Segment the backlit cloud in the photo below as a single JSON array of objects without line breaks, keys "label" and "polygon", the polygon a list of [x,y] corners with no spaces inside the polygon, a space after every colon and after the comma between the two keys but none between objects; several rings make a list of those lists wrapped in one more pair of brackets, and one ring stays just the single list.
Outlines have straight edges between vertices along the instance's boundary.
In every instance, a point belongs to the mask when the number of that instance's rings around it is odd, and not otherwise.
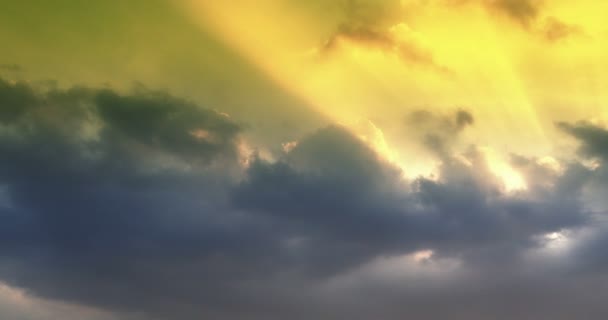
[{"label": "backlit cloud", "polygon": [[489,319],[605,319],[606,305],[608,182],[608,113],[605,108],[606,54],[604,4],[596,1],[474,0],[311,0],[169,1],[165,0],[36,2],[25,0],[4,5],[0,13],[0,221],[0,318],[34,320],[129,320],[422,319],[484,320]]}]

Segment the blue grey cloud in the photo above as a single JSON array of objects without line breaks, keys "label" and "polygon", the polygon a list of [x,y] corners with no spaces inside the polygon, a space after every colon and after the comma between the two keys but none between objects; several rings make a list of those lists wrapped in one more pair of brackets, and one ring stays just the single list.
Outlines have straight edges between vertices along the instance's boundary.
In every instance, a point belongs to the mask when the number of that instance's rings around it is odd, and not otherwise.
[{"label": "blue grey cloud", "polygon": [[[560,318],[558,311],[586,314],[588,319],[597,319],[603,304],[595,300],[581,301],[582,283],[604,275],[598,249],[603,237],[590,237],[577,259],[595,266],[594,272],[584,264],[566,268],[549,268],[550,260],[529,261],[530,252],[544,249],[543,235],[567,231],[575,233],[590,227],[599,214],[582,203],[582,192],[597,180],[591,169],[575,162],[565,163],[562,175],[539,165],[536,159],[514,156],[513,164],[528,175],[528,191],[512,194],[503,192],[475,146],[458,159],[446,151],[437,154],[441,162],[438,179],[403,180],[401,172],[341,126],[324,127],[301,138],[295,148],[271,162],[253,154],[244,167],[239,149],[245,126],[222,115],[166,93],[143,90],[127,93],[91,88],[39,89],[25,83],[0,82],[0,155],[0,280],[35,296],[105,309],[116,314],[132,314],[147,319],[280,319],[284,318],[359,319],[381,316],[386,319],[401,319],[404,315],[426,319],[498,319],[529,316]],[[471,274],[428,283],[418,280],[379,282],[366,279],[366,270],[383,259],[405,256],[430,249],[435,254],[417,266],[423,271],[446,261],[458,261],[462,270],[471,270]],[[561,125],[582,143],[582,156],[602,156],[606,131],[597,126]],[[451,122],[456,132],[473,123],[473,116],[461,110]],[[347,289],[331,287],[341,279],[349,279]],[[570,300],[572,308],[564,311],[561,305]],[[591,287],[601,293],[601,281]],[[536,301],[534,306],[521,306],[525,301]]]}]

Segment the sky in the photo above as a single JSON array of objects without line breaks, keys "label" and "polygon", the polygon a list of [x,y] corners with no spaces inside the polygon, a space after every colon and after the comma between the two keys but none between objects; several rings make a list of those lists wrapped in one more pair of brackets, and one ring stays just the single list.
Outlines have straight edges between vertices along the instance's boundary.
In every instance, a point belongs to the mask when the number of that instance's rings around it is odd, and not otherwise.
[{"label": "sky", "polygon": [[608,2],[560,0],[128,0],[80,1],[0,0],[0,318],[31,320],[141,320],[418,319],[422,320],[603,319],[608,312],[608,199],[608,95],[602,87],[608,82],[608,24],[605,19]]}]

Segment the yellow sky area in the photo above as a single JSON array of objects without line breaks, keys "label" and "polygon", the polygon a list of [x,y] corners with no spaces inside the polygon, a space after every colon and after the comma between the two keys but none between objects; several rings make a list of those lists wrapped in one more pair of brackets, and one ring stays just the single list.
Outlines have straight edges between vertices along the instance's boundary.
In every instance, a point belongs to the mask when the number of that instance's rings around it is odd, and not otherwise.
[{"label": "yellow sky area", "polygon": [[[370,121],[382,134],[384,140],[380,152],[394,159],[412,172],[424,172],[432,166],[427,156],[409,140],[404,120],[409,113],[422,109],[446,115],[459,108],[469,110],[475,117],[475,125],[466,132],[467,143],[475,143],[492,149],[503,157],[509,152],[540,156],[552,154],[559,146],[560,136],[554,128],[554,121],[574,121],[592,118],[600,122],[608,120],[607,93],[603,88],[607,82],[608,25],[603,13],[608,12],[608,2],[592,1],[546,1],[530,24],[525,27],[507,15],[488,10],[483,1],[462,1],[461,5],[447,5],[445,0],[427,1],[402,1],[403,17],[386,25],[367,20],[378,34],[355,35],[339,27],[345,25],[344,16],[330,10],[339,10],[340,6],[303,5],[297,1],[276,0],[195,1],[185,0],[184,10],[202,27],[212,30],[230,46],[256,65],[286,90],[304,100],[333,121],[346,124]],[[350,128],[359,135],[365,135],[355,126]],[[548,39],[550,33],[555,39]]]}]

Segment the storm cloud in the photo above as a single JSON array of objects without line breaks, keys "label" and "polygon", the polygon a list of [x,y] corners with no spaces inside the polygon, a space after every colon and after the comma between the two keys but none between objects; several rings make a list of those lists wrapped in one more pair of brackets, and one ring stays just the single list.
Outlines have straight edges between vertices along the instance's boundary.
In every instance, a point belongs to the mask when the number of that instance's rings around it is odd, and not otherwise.
[{"label": "storm cloud", "polygon": [[[125,319],[197,319],[205,316],[223,319],[342,318],[364,319],[374,316],[398,320],[405,315],[428,319],[449,316],[454,319],[510,318],[523,315],[519,307],[527,297],[537,298],[537,305],[529,308],[527,316],[553,316],[559,320],[560,304],[570,300],[573,312],[586,312],[592,320],[603,305],[597,298],[585,301],[578,295],[585,290],[574,279],[558,280],[568,271],[584,279],[599,277],[581,266],[566,263],[574,254],[564,254],[564,267],[548,268],[555,260],[542,254],[557,236],[570,234],[595,253],[597,238],[583,233],[599,214],[582,203],[582,194],[594,174],[591,169],[575,161],[564,161],[562,172],[545,167],[538,159],[516,156],[512,162],[529,176],[526,190],[506,192],[488,166],[488,160],[476,145],[456,157],[448,151],[439,154],[438,176],[404,180],[400,170],[346,129],[335,123],[300,138],[294,148],[271,159],[243,151],[247,127],[222,114],[162,92],[143,89],[127,92],[93,88],[41,89],[26,83],[0,82],[1,119],[0,132],[0,279],[12,287],[25,289],[30,295],[105,310]],[[598,127],[562,124],[566,131],[582,142],[582,155],[605,157],[606,131]],[[454,134],[475,123],[472,113],[461,110],[447,120]],[[579,259],[590,261],[594,254],[581,254]],[[383,300],[368,294],[382,291]],[[601,293],[602,281],[591,286]],[[444,119],[426,113],[423,118]]]}]

